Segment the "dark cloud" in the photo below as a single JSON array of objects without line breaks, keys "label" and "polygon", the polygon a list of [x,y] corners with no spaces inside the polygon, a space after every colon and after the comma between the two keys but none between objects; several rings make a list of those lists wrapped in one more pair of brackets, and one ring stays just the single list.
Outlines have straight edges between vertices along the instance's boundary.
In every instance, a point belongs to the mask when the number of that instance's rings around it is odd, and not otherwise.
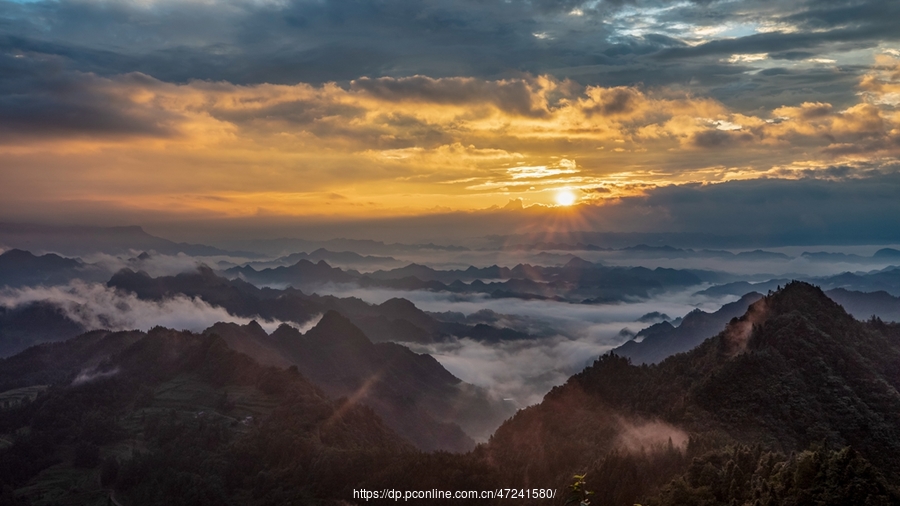
[{"label": "dark cloud", "polygon": [[633,88],[617,87],[602,94],[600,102],[596,106],[585,109],[588,114],[601,114],[605,116],[616,116],[630,113],[635,109],[636,105],[640,98],[640,93]]},{"label": "dark cloud", "polygon": [[[162,2],[137,5],[123,1],[91,2],[65,1],[24,3],[0,1],[0,53],[29,52],[57,57],[64,68],[108,76],[137,71],[170,82],[185,82],[195,79],[239,83],[347,82],[362,77],[471,77],[493,79],[510,76],[548,73],[584,84],[619,85],[684,85],[751,108],[760,106],[758,95],[774,93],[791,100],[792,75],[769,72],[767,86],[756,93],[731,93],[727,87],[746,89],[757,68],[717,61],[737,53],[769,52],[771,58],[790,62],[813,58],[827,51],[846,51],[900,38],[894,22],[900,13],[897,2],[882,0],[792,3],[783,7],[761,0],[734,2],[701,1],[675,5],[660,1],[607,1],[596,3],[573,0],[444,0],[414,1],[341,0],[268,2]],[[687,45],[684,24],[713,28],[726,23],[764,23],[790,24],[796,31],[720,37],[698,45]],[[807,92],[806,100],[821,100],[838,92],[824,84]],[[856,76],[858,69],[844,69]]]},{"label": "dark cloud", "polygon": [[[7,139],[13,139],[20,135],[57,136],[74,136],[97,135],[117,137],[134,135],[164,137],[173,134],[171,125],[176,119],[173,114],[156,108],[144,108],[123,97],[115,87],[93,75],[65,70],[57,58],[31,53],[0,54],[0,131],[6,132]],[[144,76],[132,75],[121,78],[117,84],[140,83],[146,81]]]},{"label": "dark cloud", "polygon": [[753,140],[753,136],[746,132],[742,132],[726,131],[714,129],[699,132],[693,135],[691,142],[694,146],[701,148],[719,148],[728,147]]},{"label": "dark cloud", "polygon": [[508,81],[487,81],[471,78],[455,78],[435,79],[423,76],[414,76],[400,79],[384,78],[373,79],[365,78],[354,80],[351,84],[351,89],[358,91],[365,91],[379,98],[391,101],[419,101],[436,104],[477,104],[490,103],[502,110],[513,114],[527,116],[544,116],[548,114],[547,109],[534,96],[537,86],[522,80]]},{"label": "dark cloud", "polygon": [[626,199],[609,209],[628,227],[641,227],[640,220],[649,231],[706,233],[732,236],[740,234],[773,242],[821,244],[900,240],[900,202],[896,197],[900,189],[900,166],[868,168],[871,177],[857,178],[865,169],[838,165],[807,171],[802,179],[763,179],[716,184],[671,186],[652,190],[645,196]]},{"label": "dark cloud", "polygon": [[805,28],[813,30],[825,30],[841,26],[855,26],[872,30],[884,31],[883,35],[887,35],[894,39],[900,37],[896,30],[896,25],[895,21],[900,14],[900,6],[893,0],[839,1],[811,2],[807,3],[808,8],[783,17],[785,21],[797,24]]}]

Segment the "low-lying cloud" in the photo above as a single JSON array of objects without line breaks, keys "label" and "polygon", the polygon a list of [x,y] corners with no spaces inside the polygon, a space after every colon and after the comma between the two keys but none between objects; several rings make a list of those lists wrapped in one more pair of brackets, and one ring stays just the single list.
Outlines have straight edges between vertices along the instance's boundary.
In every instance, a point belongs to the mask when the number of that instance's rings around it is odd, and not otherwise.
[{"label": "low-lying cloud", "polygon": [[645,420],[637,419],[629,420],[619,416],[620,433],[617,438],[616,446],[632,453],[637,453],[667,448],[670,442],[673,448],[682,449],[686,448],[689,438],[686,432],[659,420]]},{"label": "low-lying cloud", "polygon": [[215,268],[221,266],[230,266],[245,263],[250,259],[225,255],[197,257],[182,253],[173,255],[161,254],[154,251],[150,252],[147,257],[140,258],[142,251],[132,250],[131,256],[113,255],[105,253],[97,253],[81,257],[83,261],[99,266],[112,274],[124,268],[128,268],[137,271],[144,271],[152,277],[169,276],[185,273],[194,273],[200,265],[206,265]]},{"label": "low-lying cloud", "polygon": [[[67,317],[89,329],[128,330],[136,329],[145,331],[157,325],[180,330],[201,331],[218,322],[249,323],[252,319],[232,315],[223,308],[211,305],[200,299],[180,295],[157,302],[138,299],[136,295],[116,290],[101,284],[73,281],[69,285],[49,287],[32,287],[0,290],[0,306],[12,308],[31,303],[44,302],[59,307]],[[284,322],[256,319],[267,332],[271,332]],[[313,326],[313,322],[302,326],[301,331],[305,331]]]},{"label": "low-lying cloud", "polygon": [[419,353],[427,353],[433,356],[453,374],[465,381],[487,388],[501,398],[510,399],[522,407],[539,402],[545,393],[589,365],[602,354],[623,343],[628,337],[620,333],[624,327],[635,333],[649,325],[636,320],[654,311],[681,317],[697,307],[712,312],[736,297],[712,298],[691,295],[698,289],[661,294],[649,300],[614,304],[594,305],[514,299],[493,299],[484,295],[464,296],[444,292],[400,291],[381,289],[365,289],[346,286],[330,286],[328,292],[343,296],[355,296],[371,303],[379,303],[394,297],[403,297],[413,301],[421,309],[434,312],[454,311],[469,315],[488,309],[507,316],[499,317],[495,323],[505,323],[517,330],[537,330],[536,338],[495,343],[477,341],[469,338],[453,338],[443,342],[428,344],[402,343]]}]

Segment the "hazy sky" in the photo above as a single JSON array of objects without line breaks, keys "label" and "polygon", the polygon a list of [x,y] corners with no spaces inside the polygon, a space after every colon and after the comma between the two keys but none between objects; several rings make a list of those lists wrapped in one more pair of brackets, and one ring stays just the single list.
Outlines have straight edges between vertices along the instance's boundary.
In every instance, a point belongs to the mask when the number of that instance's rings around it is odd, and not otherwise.
[{"label": "hazy sky", "polygon": [[438,0],[108,0],[0,1],[0,218],[4,221],[120,225],[181,223],[181,238],[217,227],[269,227],[281,234],[291,226],[376,219],[412,230],[432,230],[436,226],[492,233],[555,225],[617,231],[717,231],[742,226],[765,236],[817,230],[833,235],[900,235],[900,112],[900,2],[893,0],[706,1]]}]

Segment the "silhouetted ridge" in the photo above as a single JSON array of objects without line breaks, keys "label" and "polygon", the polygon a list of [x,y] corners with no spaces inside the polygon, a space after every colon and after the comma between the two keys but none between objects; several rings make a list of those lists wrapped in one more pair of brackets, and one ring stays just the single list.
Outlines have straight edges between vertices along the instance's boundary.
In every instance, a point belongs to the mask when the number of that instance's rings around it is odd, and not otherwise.
[{"label": "silhouetted ridge", "polygon": [[[803,484],[786,487],[782,477],[772,482],[770,472],[757,478],[796,499],[774,504],[806,504],[804,497],[850,497],[839,493],[847,484],[825,472],[825,459],[835,458],[847,446],[860,453],[858,471],[872,465],[873,472],[853,473],[878,498],[872,504],[899,504],[900,496],[890,483],[900,483],[900,332],[897,325],[856,321],[818,288],[806,283],[791,282],[755,302],[738,318],[733,318],[724,330],[688,352],[678,353],[653,366],[635,366],[626,358],[610,353],[547,394],[541,404],[520,411],[498,429],[485,450],[488,459],[499,467],[505,481],[523,483],[552,483],[560,487],[571,482],[571,475],[586,473],[598,504],[728,504],[732,498],[754,497],[752,480],[729,478],[737,462],[728,463],[736,447],[756,448],[749,471],[782,459],[786,470],[798,465],[788,454],[818,452],[822,471],[807,476]],[[664,443],[653,451],[650,442],[630,457],[621,442],[660,434],[683,437],[686,443],[682,451],[670,452]],[[651,499],[667,481],[670,494]],[[711,449],[726,457],[709,458]],[[834,498],[827,504],[850,504]]]},{"label": "silhouetted ridge", "polygon": [[107,275],[104,270],[93,265],[84,263],[77,259],[66,258],[52,253],[37,256],[28,251],[17,249],[12,249],[0,254],[0,287],[5,285],[11,287],[41,285],[56,285],[65,284],[76,278],[88,281],[102,281]]},{"label": "silhouetted ridge", "polygon": [[714,336],[723,330],[730,320],[744,314],[751,305],[763,296],[752,291],[733,303],[726,304],[714,313],[707,313],[697,308],[685,316],[677,328],[668,322],[661,322],[644,329],[637,334],[636,338],[641,337],[642,341],[630,340],[614,350],[616,354],[630,358],[634,364],[650,364],[657,363],[674,354],[687,351],[697,346],[706,339]]},{"label": "silhouetted ridge", "polygon": [[877,251],[873,254],[873,258],[879,259],[894,260],[900,260],[900,251],[892,248],[884,248]]},{"label": "silhouetted ridge", "polygon": [[278,340],[282,340],[299,339],[302,335],[299,330],[287,324],[283,323],[276,328],[271,335],[272,338]]},{"label": "silhouetted ridge", "polygon": [[27,269],[32,269],[44,267],[69,268],[77,267],[81,265],[80,261],[73,259],[65,258],[55,254],[51,253],[39,256],[35,255],[28,251],[19,249],[11,249],[0,255],[0,264],[4,265],[8,262],[18,268]]},{"label": "silhouetted ridge", "polygon": [[58,306],[45,302],[34,302],[11,308],[0,306],[0,357],[12,355],[36,344],[69,339],[85,332],[86,328],[81,324],[74,321]]},{"label": "silhouetted ridge", "polygon": [[822,313],[834,313],[834,315],[848,316],[839,305],[832,300],[818,287],[805,282],[797,281],[791,281],[782,288],[773,292],[766,297],[766,304],[775,315],[787,313],[793,311],[799,311],[808,315],[816,315]]},{"label": "silhouetted ridge", "polygon": [[[796,321],[799,316],[805,325],[825,335],[835,337],[855,330],[856,321],[844,308],[827,296],[820,288],[804,282],[793,281],[753,304],[746,314],[739,321],[752,323],[755,331],[766,322],[778,319],[780,324],[792,320],[794,325],[800,324]],[[761,339],[751,339],[751,345],[765,343],[760,341],[764,335],[754,331],[751,337]],[[785,338],[796,337],[785,333],[781,333]],[[851,346],[856,343],[847,341],[846,345]]]},{"label": "silhouetted ridge", "polygon": [[349,320],[336,311],[330,310],[325,313],[320,321],[304,335],[305,345],[310,346],[326,346],[330,347],[339,346],[344,348],[348,351],[360,351],[372,346],[371,342],[360,329]]}]

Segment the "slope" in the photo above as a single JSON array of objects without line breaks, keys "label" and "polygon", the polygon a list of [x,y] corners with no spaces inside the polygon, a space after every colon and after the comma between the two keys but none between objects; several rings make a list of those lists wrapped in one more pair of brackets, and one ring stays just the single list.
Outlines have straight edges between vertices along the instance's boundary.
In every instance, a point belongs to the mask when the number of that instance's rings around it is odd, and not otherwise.
[{"label": "slope", "polygon": [[[350,495],[349,487],[375,472],[379,455],[398,456],[413,450],[368,409],[349,401],[333,402],[295,370],[282,370],[260,366],[247,357],[228,349],[220,338],[156,328],[145,334],[116,335],[97,331],[66,342],[36,347],[25,354],[0,362],[0,377],[8,376],[13,363],[28,363],[43,381],[57,362],[67,364],[67,373],[51,382],[50,388],[25,405],[0,410],[0,434],[14,443],[0,452],[0,486],[6,487],[7,499],[72,504],[106,504],[111,488],[124,504],[243,504],[308,503],[318,499],[342,499]],[[83,357],[81,365],[65,357]],[[107,356],[97,364],[90,358]]]},{"label": "slope", "polygon": [[505,419],[514,413],[514,407],[489,397],[486,392],[455,377],[429,355],[419,355],[402,346],[392,343],[372,343],[358,327],[335,311],[327,311],[315,327],[304,334],[286,325],[281,326],[270,336],[254,322],[243,326],[219,323],[204,332],[223,336],[229,346],[249,354],[262,363],[280,366],[295,365],[303,375],[309,378],[333,398],[346,397],[370,406],[396,431],[424,450],[467,451],[475,445],[467,433],[484,439]]},{"label": "slope", "polygon": [[[818,288],[795,282],[753,304],[744,316],[731,322],[726,330],[687,353],[675,355],[654,366],[634,366],[626,359],[610,353],[547,395],[541,404],[524,410],[500,427],[483,451],[483,457],[501,469],[505,480],[527,486],[563,486],[574,473],[591,475],[602,504],[627,504],[654,496],[663,484],[677,477],[691,491],[690,460],[749,445],[761,460],[760,447],[772,452],[797,452],[808,449],[826,460],[835,458],[839,449],[850,445],[856,453],[844,460],[858,462],[859,478],[869,484],[876,504],[900,504],[900,495],[887,484],[900,476],[900,333],[895,325],[857,322]],[[727,459],[708,460],[710,476],[724,475]],[[825,490],[834,476],[813,474],[808,485]],[[752,484],[741,481],[731,497],[745,493]],[[653,501],[666,502],[662,495]]]},{"label": "slope", "polygon": [[635,364],[655,364],[672,355],[690,350],[721,331],[731,319],[740,316],[745,313],[751,304],[763,297],[760,293],[750,292],[737,301],[725,305],[713,313],[707,313],[697,309],[685,315],[680,325],[676,327],[667,322],[661,322],[639,332],[635,338],[643,337],[642,341],[630,340],[612,351],[616,354],[628,358]]}]

